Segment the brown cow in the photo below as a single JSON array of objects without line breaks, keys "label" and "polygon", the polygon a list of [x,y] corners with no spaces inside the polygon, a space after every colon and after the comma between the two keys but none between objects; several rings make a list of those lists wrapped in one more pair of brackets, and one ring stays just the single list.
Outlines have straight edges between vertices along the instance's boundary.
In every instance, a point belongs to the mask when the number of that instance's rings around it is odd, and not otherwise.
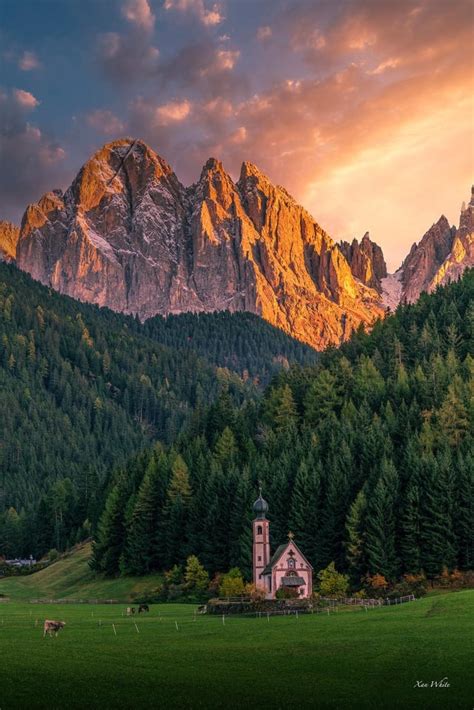
[{"label": "brown cow", "polygon": [[44,625],[44,633],[43,638],[48,634],[48,635],[57,637],[58,631],[60,630],[65,626],[66,622],[61,621],[49,620],[45,620]]}]

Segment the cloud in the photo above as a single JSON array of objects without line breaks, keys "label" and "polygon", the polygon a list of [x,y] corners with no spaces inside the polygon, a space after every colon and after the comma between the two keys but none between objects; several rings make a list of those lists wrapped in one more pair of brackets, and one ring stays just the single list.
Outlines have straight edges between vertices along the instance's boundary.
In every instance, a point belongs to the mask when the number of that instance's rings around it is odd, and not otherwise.
[{"label": "cloud", "polygon": [[148,0],[126,0],[122,6],[121,11],[122,15],[127,21],[148,32],[153,30],[155,21],[155,17],[150,7]]},{"label": "cloud", "polygon": [[257,39],[260,41],[264,41],[272,37],[272,30],[270,26],[266,25],[267,26],[262,26],[258,28],[257,33]]},{"label": "cloud", "polygon": [[98,132],[105,135],[116,137],[125,132],[125,124],[109,110],[97,109],[86,115],[86,121],[88,125],[92,127]]},{"label": "cloud", "polygon": [[388,69],[395,69],[400,65],[401,61],[399,58],[391,58],[382,62],[377,66],[373,69],[368,71],[369,74],[374,75],[382,74],[384,72]]},{"label": "cloud", "polygon": [[128,27],[124,33],[111,32],[100,34],[98,40],[98,55],[99,61],[107,76],[115,82],[123,85],[139,82],[145,78],[155,75],[157,71],[160,53],[158,48],[153,43],[153,34],[155,19],[148,0],[125,0],[121,7],[121,14],[128,23]]},{"label": "cloud", "polygon": [[220,24],[224,19],[219,3],[215,3],[208,9],[203,0],[165,0],[164,7],[165,10],[172,10],[184,13],[188,13],[194,15],[204,26],[211,27]]},{"label": "cloud", "polygon": [[157,107],[156,111],[156,115],[162,125],[167,125],[174,122],[180,122],[189,116],[191,109],[191,104],[187,99],[182,101],[173,101]]},{"label": "cloud", "polygon": [[30,51],[24,51],[20,57],[18,61],[18,67],[23,71],[31,71],[40,67],[41,65],[35,53]]},{"label": "cloud", "polygon": [[29,92],[21,89],[13,89],[13,95],[16,102],[22,108],[30,110],[35,108],[39,105],[39,101]]},{"label": "cloud", "polygon": [[223,49],[218,42],[202,41],[186,45],[173,56],[161,63],[155,75],[159,88],[163,91],[169,90],[175,97],[181,91],[185,92],[188,97],[191,93],[201,102],[218,98],[224,99],[233,97],[238,93],[245,93],[248,88],[248,81],[246,77],[236,71],[236,66],[240,56],[240,49]]},{"label": "cloud", "polygon": [[134,31],[124,34],[112,32],[102,34],[99,38],[98,49],[100,62],[107,76],[119,84],[124,84],[141,81],[144,77],[153,76],[158,71],[159,51],[151,42],[148,32],[144,33],[139,26]]},{"label": "cloud", "polygon": [[0,89],[0,164],[12,168],[0,170],[0,219],[18,220],[28,202],[38,199],[43,192],[61,184],[64,176],[64,166],[65,152],[61,145],[47,136],[36,126],[30,123],[29,116],[40,103],[31,93],[21,89],[16,89],[10,92]]}]

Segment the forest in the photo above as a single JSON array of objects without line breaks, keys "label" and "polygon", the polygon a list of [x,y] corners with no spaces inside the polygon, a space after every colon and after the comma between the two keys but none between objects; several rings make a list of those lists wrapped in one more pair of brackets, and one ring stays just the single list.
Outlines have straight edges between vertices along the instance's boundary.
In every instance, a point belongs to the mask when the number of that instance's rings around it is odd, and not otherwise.
[{"label": "forest", "polygon": [[[212,367],[189,347],[176,350],[152,340],[165,325],[144,324],[145,336],[136,335],[141,326],[133,319],[79,304],[45,290],[11,268],[2,271],[2,410],[7,413],[7,427],[2,426],[4,496],[17,495],[24,509],[5,504],[0,534],[5,549],[26,553],[33,538],[36,555],[94,535],[93,568],[106,574],[144,574],[183,565],[189,555],[196,555],[210,575],[237,567],[250,579],[252,504],[260,484],[269,504],[273,547],[285,540],[289,529],[317,571],[332,562],[354,580],[376,573],[391,581],[406,573],[438,576],[443,568],[467,570],[473,565],[474,270],[466,272],[462,280],[420,298],[416,304],[401,306],[367,334],[361,329],[341,348],[327,350],[309,366],[305,355],[289,369],[280,367],[262,393],[241,375],[247,367],[243,348],[233,370]],[[229,335],[229,355],[219,353],[217,344],[208,347],[211,361],[230,364],[236,339]],[[188,318],[173,320],[184,325],[178,336],[169,336],[177,347],[194,332]],[[279,332],[273,354],[291,359],[299,349],[285,348]],[[266,323],[262,330],[267,352],[272,350]],[[226,320],[225,333],[241,321],[233,316]],[[258,343],[258,318],[250,342]],[[24,513],[29,500],[35,515]]]},{"label": "forest", "polygon": [[179,435],[171,447],[156,446],[114,473],[95,539],[93,566],[106,574],[139,574],[182,566],[189,555],[196,555],[210,574],[237,567],[250,579],[252,504],[260,484],[270,507],[272,547],[285,541],[289,529],[317,571],[333,562],[355,582],[369,575],[381,575],[390,582],[405,574],[423,574],[434,579],[445,569],[469,570],[473,563],[474,460],[473,455],[474,391],[474,271],[469,271],[462,280],[423,297],[414,305],[400,306],[395,314],[378,323],[369,335],[360,330],[342,348],[326,351],[317,366],[292,368],[276,375],[260,400],[250,400],[236,406],[225,389],[190,430]]},{"label": "forest", "polygon": [[[211,314],[206,317],[205,339],[196,351],[186,345],[190,332],[194,332],[193,319],[201,323],[202,317],[175,318],[149,324],[63,296],[37,283],[12,265],[0,263],[0,496],[0,555],[41,554],[53,547],[61,550],[91,532],[103,507],[102,491],[110,471],[158,439],[167,445],[225,389],[236,406],[256,396],[263,383],[284,366],[316,360],[316,353],[251,314]],[[248,369],[256,349],[260,349],[259,359]],[[55,529],[53,537],[48,533],[51,523]]]}]

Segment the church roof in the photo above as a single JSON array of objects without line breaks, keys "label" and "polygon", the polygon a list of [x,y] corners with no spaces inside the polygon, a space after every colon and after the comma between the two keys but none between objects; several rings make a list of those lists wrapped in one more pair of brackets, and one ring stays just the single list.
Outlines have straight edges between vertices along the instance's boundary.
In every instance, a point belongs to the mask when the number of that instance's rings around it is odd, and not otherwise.
[{"label": "church roof", "polygon": [[283,553],[288,543],[286,543],[279,546],[274,553],[269,562],[266,566],[261,574],[270,574],[274,565],[279,559]]},{"label": "church roof", "polygon": [[281,578],[281,583],[282,585],[287,587],[300,586],[306,584],[305,580],[301,577],[295,576],[286,576]]},{"label": "church roof", "polygon": [[288,547],[291,546],[295,548],[303,558],[309,567],[313,569],[312,565],[309,562],[298,546],[295,543],[293,539],[279,546],[274,553],[269,562],[263,570],[260,576],[267,574],[271,574],[273,568]]}]

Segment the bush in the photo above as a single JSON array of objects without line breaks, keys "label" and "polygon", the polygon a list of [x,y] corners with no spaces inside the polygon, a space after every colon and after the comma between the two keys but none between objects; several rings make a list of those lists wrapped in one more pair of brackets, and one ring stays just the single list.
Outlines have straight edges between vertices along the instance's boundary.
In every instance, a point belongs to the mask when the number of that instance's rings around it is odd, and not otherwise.
[{"label": "bush", "polygon": [[243,596],[245,593],[245,586],[242,574],[239,568],[235,567],[230,570],[227,574],[223,576],[219,590],[220,597],[228,597]]},{"label": "bush", "polygon": [[317,577],[319,584],[319,591],[322,597],[341,598],[347,596],[349,585],[349,576],[338,573],[335,567],[335,563],[331,562],[326,568],[318,573]]},{"label": "bush", "polygon": [[253,602],[257,602],[265,600],[265,590],[259,587],[252,583],[247,583],[244,590],[245,596],[248,596]]},{"label": "bush", "polygon": [[186,568],[184,577],[185,581],[185,588],[188,594],[198,601],[205,599],[207,596],[207,591],[209,584],[209,576],[207,572],[201,564],[196,556],[192,555],[187,558]]},{"label": "bush", "polygon": [[438,586],[455,589],[460,588],[470,588],[474,587],[474,572],[470,570],[463,572],[457,569],[455,569],[450,572],[447,567],[444,567],[441,575],[434,579],[434,586]]},{"label": "bush", "polygon": [[363,582],[363,586],[369,597],[373,597],[377,598],[381,597],[385,597],[389,588],[389,583],[383,575],[377,573],[373,575],[368,575],[364,578]]}]

